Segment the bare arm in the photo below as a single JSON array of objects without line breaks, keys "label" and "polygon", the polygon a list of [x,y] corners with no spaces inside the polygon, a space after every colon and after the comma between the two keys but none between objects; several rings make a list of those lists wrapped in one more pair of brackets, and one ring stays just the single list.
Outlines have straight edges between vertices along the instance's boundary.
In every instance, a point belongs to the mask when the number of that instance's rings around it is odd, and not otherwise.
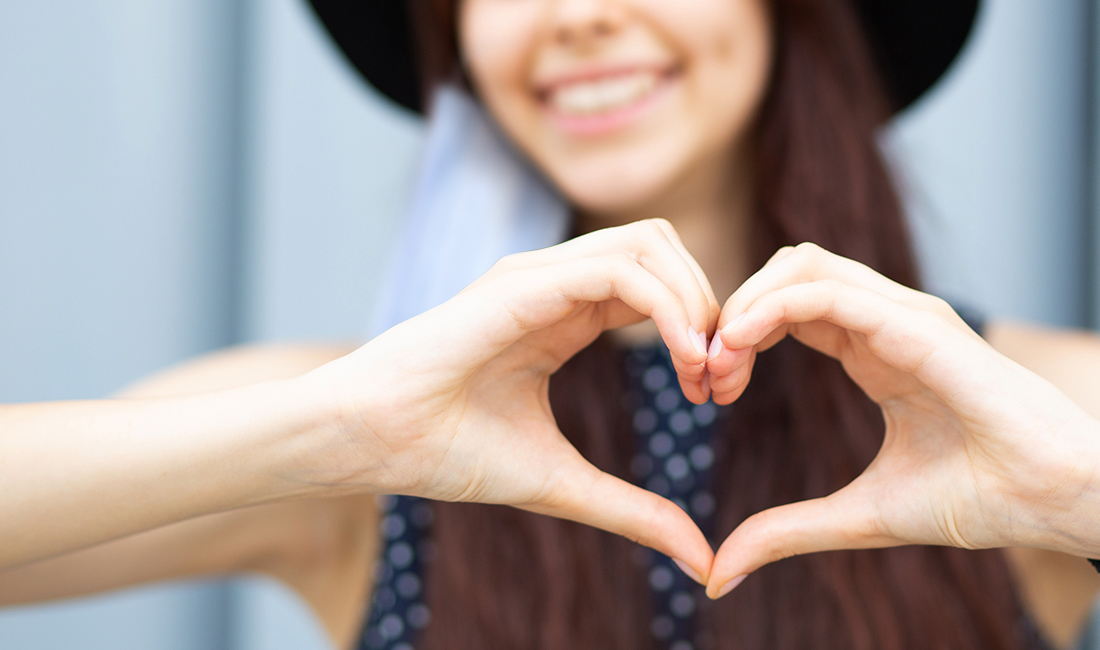
[{"label": "bare arm", "polygon": [[548,249],[508,256],[448,302],[395,326],[354,351],[296,378],[258,382],[244,387],[176,397],[2,406],[0,419],[0,568],[15,566],[204,514],[300,497],[400,493],[435,499],[509,505],[588,524],[628,537],[677,558],[702,583],[714,554],[688,515],[670,501],[603,472],[584,459],[558,429],[544,405],[549,375],[602,332],[652,318],[677,362],[677,372],[686,395],[697,403],[707,399],[705,341],[718,310],[712,290],[668,222],[652,220],[591,233]]},{"label": "bare arm", "polygon": [[[161,400],[119,400],[0,407],[0,475],[5,515],[0,520],[0,567],[11,567],[201,514],[263,502],[270,496],[293,497],[291,485],[279,485],[280,467],[292,458],[294,434],[309,426],[310,415],[292,413],[278,393],[267,386],[252,386],[238,391]],[[270,447],[269,432],[289,442],[282,449]],[[252,417],[259,413],[264,422],[257,427]],[[235,467],[225,460],[231,458],[242,459]]]},{"label": "bare arm", "polygon": [[[1070,648],[1081,633],[1100,588],[1100,577],[1093,567],[1078,557],[1047,550],[1030,548],[1012,548],[1007,553],[1025,603],[1042,632],[1051,643],[1060,648]],[[1090,332],[1057,330],[1002,321],[990,323],[985,335],[995,349],[1052,383],[1092,415],[1100,418],[1100,338]]]},{"label": "bare arm", "polygon": [[[435,499],[509,505],[602,528],[647,545],[674,558],[698,581],[705,582],[714,553],[690,517],[673,502],[604,473],[583,458],[562,434],[545,406],[549,376],[602,332],[652,318],[673,355],[686,397],[698,403],[707,398],[705,340],[719,311],[713,293],[667,221],[652,220],[591,233],[551,248],[507,257],[454,298],[383,333],[359,349],[301,376],[186,397],[40,407],[15,407],[7,414],[24,420],[21,433],[0,428],[0,504],[11,498],[19,525],[43,524],[21,540],[11,521],[0,521],[0,538],[17,541],[6,563],[31,560],[194,515],[294,497],[360,494],[406,494]],[[106,504],[124,504],[122,511],[96,512]],[[46,432],[46,440],[29,440],[33,432]],[[30,507],[40,494],[46,509]],[[69,489],[75,477],[87,490]],[[38,485],[21,484],[29,475]]]},{"label": "bare arm", "polygon": [[[369,567],[377,550],[377,519],[372,496],[292,501],[244,508],[195,518],[0,573],[0,606],[78,596],[155,581],[218,574],[259,572],[281,580],[307,600],[336,643],[343,645],[354,630],[367,595]],[[203,357],[140,382],[122,393],[125,398],[150,398],[233,388],[257,382],[298,376],[350,351],[349,347],[242,347]]]},{"label": "bare arm", "polygon": [[13,566],[202,514],[309,494],[317,489],[292,477],[292,468],[302,461],[315,432],[330,423],[326,398],[320,391],[286,381],[267,381],[297,375],[336,355],[335,351],[270,350],[266,352],[238,351],[192,363],[112,400],[0,406],[0,491],[5,513],[0,519],[0,568]]}]

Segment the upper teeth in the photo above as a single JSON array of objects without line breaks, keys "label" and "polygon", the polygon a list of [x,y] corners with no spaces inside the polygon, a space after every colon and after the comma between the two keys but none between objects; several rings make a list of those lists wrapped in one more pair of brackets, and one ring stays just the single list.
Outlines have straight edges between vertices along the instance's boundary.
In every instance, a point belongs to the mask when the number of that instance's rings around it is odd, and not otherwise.
[{"label": "upper teeth", "polygon": [[646,95],[656,87],[659,78],[652,72],[640,72],[632,74],[573,83],[556,87],[550,95],[550,102],[558,110],[565,113],[590,114],[609,111],[631,103]]}]

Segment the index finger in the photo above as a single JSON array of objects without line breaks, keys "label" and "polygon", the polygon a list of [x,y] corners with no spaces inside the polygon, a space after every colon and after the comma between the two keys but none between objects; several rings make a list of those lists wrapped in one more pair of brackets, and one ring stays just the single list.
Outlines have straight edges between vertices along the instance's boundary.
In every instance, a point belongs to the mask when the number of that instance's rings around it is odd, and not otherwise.
[{"label": "index finger", "polygon": [[886,277],[862,263],[837,255],[811,243],[804,243],[794,247],[786,247],[779,250],[765,266],[752,275],[727,301],[719,318],[718,327],[723,329],[761,296],[786,286],[825,280],[836,280],[852,286],[875,292],[897,302],[936,313],[947,318],[954,324],[965,328],[965,324],[943,300],[905,286]]}]

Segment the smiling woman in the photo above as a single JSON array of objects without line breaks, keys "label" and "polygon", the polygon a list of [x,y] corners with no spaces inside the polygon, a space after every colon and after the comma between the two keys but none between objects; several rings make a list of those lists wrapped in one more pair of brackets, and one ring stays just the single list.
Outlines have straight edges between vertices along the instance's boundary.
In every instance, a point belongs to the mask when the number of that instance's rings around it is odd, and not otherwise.
[{"label": "smiling woman", "polygon": [[[915,287],[917,278],[899,203],[876,145],[877,130],[894,109],[913,100],[941,74],[965,39],[975,6],[951,2],[932,12],[924,3],[853,3],[806,0],[700,0],[686,4],[646,0],[575,0],[514,2],[429,0],[409,3],[422,97],[441,84],[464,84],[512,142],[571,203],[577,233],[657,215],[670,219],[720,296],[728,295],[781,245],[811,240]],[[432,537],[435,561],[421,572],[432,619],[423,634],[367,637],[368,647],[503,647],[826,648],[1035,647],[1038,643],[1014,593],[1003,555],[924,547],[798,557],[766,568],[716,604],[668,573],[665,559],[636,554],[620,540],[558,522],[473,505],[436,504]],[[681,501],[715,543],[749,515],[782,503],[823,496],[848,484],[872,460],[882,440],[882,416],[838,366],[788,342],[759,361],[752,384],[736,404],[703,427],[646,390],[659,374],[649,334],[637,331],[590,346],[556,375],[550,389],[554,416],[580,450],[606,470]],[[335,19],[328,3],[315,2],[323,19],[367,75],[385,90],[387,82],[357,55],[352,23]],[[385,622],[395,588],[383,580],[371,621]]]},{"label": "smiling woman", "polygon": [[[890,114],[929,87],[958,52],[973,18],[975,5],[949,0],[933,11],[930,0],[866,2],[835,0],[410,0],[406,3],[314,1],[320,15],[354,63],[379,87],[415,111],[430,96],[431,142],[419,203],[444,212],[437,229],[407,232],[417,279],[397,291],[420,295],[465,282],[471,256],[519,250],[506,225],[540,231],[539,245],[569,229],[586,237],[498,264],[522,279],[525,265],[536,259],[559,275],[607,289],[579,250],[616,236],[607,226],[661,216],[675,224],[678,237],[654,221],[626,226],[680,256],[657,255],[637,242],[605,250],[608,265],[658,265],[691,293],[689,323],[661,321],[665,348],[651,325],[641,322],[595,341],[568,330],[512,346],[509,382],[468,387],[499,415],[533,413],[542,433],[555,422],[575,448],[607,473],[658,494],[680,507],[655,509],[686,524],[691,557],[666,544],[660,554],[596,529],[515,509],[394,497],[379,511],[369,499],[237,512],[118,542],[54,564],[55,577],[80,563],[125,565],[124,580],[235,570],[262,570],[291,584],[309,601],[341,648],[587,648],[733,649],[1040,648],[1033,625],[1063,645],[1070,642],[1096,584],[1078,580],[1071,606],[1044,608],[1034,584],[1068,584],[1091,570],[1035,570],[1035,564],[1016,560],[1018,587],[1002,552],[919,547],[797,556],[757,568],[786,553],[758,549],[749,563],[727,544],[711,594],[737,589],[712,602],[693,581],[707,581],[705,534],[714,547],[757,512],[839,491],[870,465],[885,440],[883,413],[835,362],[789,341],[760,357],[735,349],[740,369],[721,377],[703,372],[704,344],[710,337],[713,362],[730,359],[714,329],[719,307],[710,286],[724,299],[782,246],[810,240],[909,286],[918,282],[899,202],[875,140]],[[626,484],[603,476],[591,483],[567,481],[516,506],[607,503],[598,490]],[[188,389],[229,376],[248,362],[224,357],[144,388],[149,392]],[[428,473],[453,489],[426,495],[448,500],[530,483],[530,472],[503,473],[473,487],[454,484],[451,472]],[[984,328],[996,344],[1025,360],[1036,338],[994,323]],[[8,580],[8,599],[43,595],[42,567],[29,567]],[[527,182],[551,184],[557,192],[535,209],[512,196]],[[490,439],[501,457],[527,436],[473,428],[473,440]],[[569,322],[623,325],[629,322],[577,304]],[[473,185],[499,200],[455,205],[446,191]],[[538,449],[529,465],[555,476],[560,457]],[[472,182],[448,183],[448,166],[482,166]],[[561,230],[534,223],[546,215],[572,215]],[[951,313],[958,339],[985,346]],[[308,370],[301,360],[274,364],[288,376]],[[604,526],[651,543],[650,530]],[[545,354],[555,344],[582,351],[557,370],[569,354]],[[635,286],[634,300],[662,293],[659,286]],[[789,271],[796,280],[816,268],[808,262]],[[656,521],[640,506],[628,509],[636,520]],[[804,246],[797,258],[811,261],[817,249]],[[539,294],[551,304],[560,286]],[[537,372],[515,371],[534,359]],[[464,145],[470,155],[443,156]]]},{"label": "smiling woman", "polygon": [[[844,2],[699,0],[688,5],[656,1],[464,2],[456,6],[441,0],[413,11],[422,60],[432,60],[422,84],[429,87],[462,76],[501,128],[572,203],[578,232],[654,216],[669,218],[721,297],[729,294],[779,246],[812,240],[913,287],[917,279],[897,198],[876,146],[875,131],[891,112],[859,21],[862,16]],[[805,556],[768,567],[724,600],[711,603],[689,585],[664,581],[661,558],[639,557],[622,541],[557,522],[475,506],[438,504],[434,533],[437,559],[424,577],[433,618],[417,648],[496,647],[826,648],[1031,647],[1004,560],[997,551],[972,554],[930,547]],[[615,342],[603,341],[581,353],[555,376],[550,401],[564,432],[597,465],[682,501],[688,509],[713,493],[716,510],[692,512],[715,543],[751,514],[780,504],[829,494],[851,481],[872,460],[882,440],[882,416],[836,365],[788,343],[761,360],[747,393],[703,433],[715,455],[713,464],[681,478],[673,465],[679,449],[636,425],[641,412],[622,412],[620,404],[642,400]],[[436,47],[458,35],[449,61]],[[606,95],[633,83],[616,104]],[[449,599],[457,592],[472,595],[461,607]]]}]

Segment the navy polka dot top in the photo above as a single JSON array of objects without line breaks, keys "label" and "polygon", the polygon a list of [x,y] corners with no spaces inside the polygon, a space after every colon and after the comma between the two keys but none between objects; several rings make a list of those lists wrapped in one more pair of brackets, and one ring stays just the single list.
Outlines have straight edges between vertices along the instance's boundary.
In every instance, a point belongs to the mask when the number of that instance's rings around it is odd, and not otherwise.
[{"label": "navy polka dot top", "polygon": [[[715,498],[708,490],[710,469],[715,457],[710,442],[715,422],[722,418],[724,408],[710,403],[693,405],[682,396],[667,348],[662,344],[628,349],[625,358],[628,386],[627,403],[631,411],[636,444],[631,469],[636,483],[669,499],[687,511],[709,539],[712,535]],[[414,650],[419,632],[430,623],[431,613],[423,600],[423,577],[434,553],[430,535],[432,512],[430,502],[411,496],[385,497],[381,527],[385,547],[376,570],[374,592],[359,648],[363,650]],[[704,596],[702,588],[678,569],[669,557],[645,548],[648,581],[654,602],[650,631],[664,650],[693,650],[696,646],[695,608]]]}]

